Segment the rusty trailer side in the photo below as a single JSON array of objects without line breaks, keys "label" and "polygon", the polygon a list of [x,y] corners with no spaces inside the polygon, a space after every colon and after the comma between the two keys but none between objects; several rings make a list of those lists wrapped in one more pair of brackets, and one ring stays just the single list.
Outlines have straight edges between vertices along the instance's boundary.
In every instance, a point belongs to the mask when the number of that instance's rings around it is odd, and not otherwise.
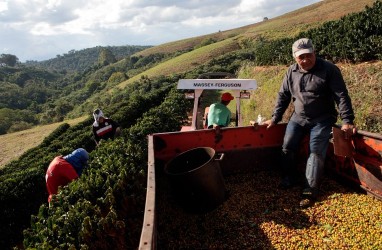
[{"label": "rusty trailer side", "polygon": [[[163,172],[165,164],[181,153],[197,147],[211,147],[218,153],[225,153],[225,159],[220,165],[224,175],[236,172],[254,171],[253,169],[277,168],[279,164],[279,156],[285,130],[287,124],[280,124],[271,129],[267,130],[265,125],[229,128],[224,128],[219,131],[213,129],[175,132],[153,134],[148,136],[148,162],[147,191],[145,213],[139,249],[156,249],[157,227],[156,228],[157,213],[162,212],[156,210],[156,192],[157,182]],[[382,135],[360,131],[353,138],[354,151],[353,158],[336,156],[333,151],[333,144],[329,145],[326,163],[326,169],[340,178],[347,180],[351,183],[361,187],[369,193],[381,199],[382,195]],[[299,156],[299,167],[303,168],[306,160],[308,151],[306,138],[301,148]]]},{"label": "rusty trailer side", "polygon": [[369,194],[370,194],[381,200],[382,200],[382,135],[365,131],[358,131],[356,135],[353,136],[352,141],[354,148],[352,157],[341,157],[334,155],[333,148],[333,144],[329,149],[326,164],[326,168],[337,175],[339,178],[346,179],[348,183],[350,183],[363,189]]},{"label": "rusty trailer side", "polygon": [[225,162],[221,166],[223,173],[238,171],[244,171],[254,165],[263,166],[274,164],[264,164],[265,161],[272,162],[279,157],[276,155],[282,144],[283,135],[285,131],[285,125],[280,125],[272,129],[272,133],[268,133],[265,126],[252,126],[236,128],[226,128],[221,130],[221,133],[216,133],[214,129],[152,134],[148,136],[148,164],[147,191],[145,213],[139,249],[156,249],[156,215],[155,199],[156,187],[156,171],[162,171],[165,164],[167,162],[177,155],[190,149],[201,146],[214,148],[218,152],[226,152]]}]

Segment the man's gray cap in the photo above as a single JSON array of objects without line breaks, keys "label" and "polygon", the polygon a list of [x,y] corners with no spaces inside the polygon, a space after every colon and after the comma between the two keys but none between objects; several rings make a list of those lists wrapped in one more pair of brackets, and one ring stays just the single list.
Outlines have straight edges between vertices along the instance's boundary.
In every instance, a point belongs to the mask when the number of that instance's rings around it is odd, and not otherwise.
[{"label": "man's gray cap", "polygon": [[307,38],[302,38],[296,41],[295,41],[292,47],[292,52],[294,57],[297,57],[302,54],[309,53],[313,53],[314,51],[314,47],[311,40]]}]

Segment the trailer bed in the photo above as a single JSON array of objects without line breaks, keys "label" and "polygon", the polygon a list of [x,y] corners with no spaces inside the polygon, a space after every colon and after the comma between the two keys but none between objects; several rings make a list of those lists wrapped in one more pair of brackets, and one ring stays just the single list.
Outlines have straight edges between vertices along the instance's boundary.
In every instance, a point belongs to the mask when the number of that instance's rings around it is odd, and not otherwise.
[{"label": "trailer bed", "polygon": [[[245,248],[274,249],[307,248],[332,248],[382,249],[382,205],[379,199],[382,192],[382,170],[381,165],[382,139],[380,135],[370,134],[360,131],[353,140],[355,147],[354,158],[339,157],[333,154],[333,145],[329,146],[324,179],[319,199],[312,208],[304,209],[298,207],[301,187],[296,187],[290,190],[280,190],[275,188],[280,180],[279,169],[279,156],[286,124],[280,124],[268,131],[265,126],[253,126],[221,129],[220,133],[214,129],[153,134],[149,136],[148,175],[147,194],[144,221],[139,249],[241,249]],[[225,154],[225,159],[220,164],[229,195],[227,200],[213,211],[202,214],[195,214],[184,211],[174,198],[163,170],[168,161],[185,151],[201,146],[214,148],[216,152]],[[298,156],[299,162],[298,167],[303,170],[307,157],[307,137],[303,143]],[[374,196],[367,196],[365,190]]]},{"label": "trailer bed", "polygon": [[381,203],[372,197],[364,195],[342,185],[327,177],[324,178],[322,193],[316,205],[308,209],[299,209],[300,187],[289,190],[278,190],[276,187],[280,179],[279,173],[275,171],[260,170],[259,172],[232,174],[225,177],[226,184],[231,196],[215,210],[205,214],[194,214],[185,212],[174,199],[165,183],[159,182],[157,189],[161,190],[158,194],[156,248],[162,249],[303,249],[382,249]]}]

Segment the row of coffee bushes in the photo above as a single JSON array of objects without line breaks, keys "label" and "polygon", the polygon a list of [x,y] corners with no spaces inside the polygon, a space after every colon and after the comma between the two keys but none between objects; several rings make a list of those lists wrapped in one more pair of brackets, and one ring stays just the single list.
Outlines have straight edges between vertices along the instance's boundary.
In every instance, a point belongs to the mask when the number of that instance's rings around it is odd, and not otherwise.
[{"label": "row of coffee bushes", "polygon": [[174,89],[162,103],[156,107],[152,108],[137,120],[135,124],[123,132],[123,137],[103,143],[90,154],[90,167],[83,174],[80,179],[63,188],[60,194],[53,199],[50,209],[46,204],[41,206],[37,216],[32,216],[31,228],[24,231],[24,248],[49,249],[53,248],[68,249],[134,249],[138,247],[143,218],[146,191],[147,147],[147,135],[155,132],[172,131],[178,131],[186,117],[186,110],[190,109],[192,103],[185,99],[183,95]]},{"label": "row of coffee bushes", "polygon": [[[30,225],[30,216],[38,212],[40,205],[47,202],[47,194],[45,184],[45,172],[51,160],[58,155],[66,155],[76,148],[81,147],[91,151],[95,148],[95,144],[92,138],[91,125],[93,121],[91,116],[86,121],[74,126],[62,125],[46,138],[42,144],[26,152],[18,159],[6,165],[0,173],[0,245],[6,249],[15,245],[22,241],[22,231]],[[138,86],[127,87],[121,94],[126,92],[125,96],[129,96],[129,98],[124,100],[124,108],[108,106],[107,112],[121,119],[121,124],[125,125],[130,124],[135,124],[138,118],[150,108],[158,106],[164,99],[174,84],[172,83],[163,84],[147,83],[142,85],[142,89],[149,88],[153,90],[144,95]],[[153,85],[148,88],[147,85]]]},{"label": "row of coffee bushes", "polygon": [[291,50],[291,46],[295,40],[305,37],[312,38],[316,51],[318,55],[328,60],[335,62],[343,61],[352,62],[361,62],[375,60],[382,60],[382,2],[378,0],[370,7],[366,7],[364,11],[347,15],[339,20],[325,22],[323,25],[300,33],[295,37],[282,38],[270,41],[263,38],[259,38],[252,44],[255,56],[255,61],[257,65],[266,65],[289,64],[293,62]]},{"label": "row of coffee bushes", "polygon": [[379,0],[374,3],[372,7],[366,7],[364,11],[346,16],[337,21],[328,21],[318,28],[300,34],[301,37],[311,37],[314,41],[317,50],[320,56],[335,62],[339,61],[360,62],[375,60],[382,60],[382,2]]}]

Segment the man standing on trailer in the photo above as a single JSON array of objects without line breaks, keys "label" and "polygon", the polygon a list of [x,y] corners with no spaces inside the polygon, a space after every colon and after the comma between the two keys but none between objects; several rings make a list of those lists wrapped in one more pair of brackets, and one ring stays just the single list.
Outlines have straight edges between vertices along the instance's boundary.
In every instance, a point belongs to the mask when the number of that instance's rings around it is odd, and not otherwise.
[{"label": "man standing on trailer", "polygon": [[270,128],[282,120],[282,117],[290,102],[294,104],[294,111],[288,123],[285,134],[282,149],[282,172],[283,178],[278,188],[287,189],[292,187],[297,183],[296,175],[295,156],[299,148],[302,139],[307,133],[310,137],[309,146],[309,157],[306,164],[305,183],[305,187],[302,193],[301,207],[307,207],[312,205],[317,197],[320,183],[324,170],[325,159],[331,131],[332,127],[337,120],[338,114],[335,107],[337,105],[342,121],[342,128],[348,135],[352,135],[356,130],[354,123],[354,114],[350,98],[342,75],[339,68],[333,64],[320,58],[316,57],[313,45],[311,40],[307,38],[303,38],[294,42],[292,49],[293,56],[296,63],[290,66],[283,80],[271,120],[265,122]]}]

